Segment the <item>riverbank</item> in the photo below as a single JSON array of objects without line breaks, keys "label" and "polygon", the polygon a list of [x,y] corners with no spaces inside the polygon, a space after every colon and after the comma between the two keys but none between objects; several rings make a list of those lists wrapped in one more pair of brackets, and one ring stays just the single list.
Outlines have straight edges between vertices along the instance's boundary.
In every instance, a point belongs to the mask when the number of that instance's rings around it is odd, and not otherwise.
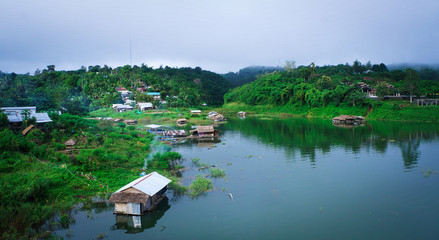
[{"label": "riverbank", "polygon": [[367,120],[403,121],[412,122],[439,122],[439,106],[419,106],[415,104],[404,101],[379,101],[373,103],[373,107],[340,105],[340,106],[329,105],[325,107],[313,108],[305,106],[296,106],[286,105],[282,106],[262,105],[251,106],[249,105],[238,103],[232,103],[223,105],[222,107],[213,109],[218,112],[228,115],[232,115],[236,116],[237,112],[242,111],[247,112],[247,116],[263,117],[265,116],[288,117],[302,117],[330,119],[340,115],[352,115],[365,116]]},{"label": "riverbank", "polygon": [[[116,124],[106,121],[87,120],[77,116],[66,114],[51,117],[55,122],[46,125],[44,130],[35,129],[23,137],[20,131],[13,131],[6,129],[0,131],[0,190],[0,225],[1,239],[40,238],[50,235],[51,230],[68,226],[70,213],[73,206],[81,202],[87,201],[96,196],[105,197],[127,183],[137,178],[142,171],[149,172],[156,171],[172,180],[170,188],[176,191],[185,192],[187,188],[179,184],[179,178],[170,173],[177,166],[182,155],[172,152],[153,152],[151,147],[160,145],[154,141],[154,136],[144,128]],[[144,170],[146,156],[149,160],[148,169]],[[74,144],[66,144],[69,139]]]}]

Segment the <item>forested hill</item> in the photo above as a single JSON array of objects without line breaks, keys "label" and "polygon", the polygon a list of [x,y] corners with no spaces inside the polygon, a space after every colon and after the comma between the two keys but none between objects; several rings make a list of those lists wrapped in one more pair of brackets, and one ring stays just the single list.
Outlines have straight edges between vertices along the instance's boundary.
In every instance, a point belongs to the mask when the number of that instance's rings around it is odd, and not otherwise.
[{"label": "forested hill", "polygon": [[376,89],[376,95],[383,97],[387,95],[392,95],[397,93],[409,95],[423,95],[430,96],[439,92],[439,82],[431,72],[438,74],[436,70],[426,69],[418,71],[411,69],[389,71],[385,64],[373,65],[369,64],[363,65],[359,61],[355,61],[353,65],[346,64],[342,64],[335,66],[325,66],[319,67],[312,64],[308,66],[302,66],[285,71],[266,74],[260,77],[255,81],[232,90],[225,95],[225,102],[230,103],[234,102],[252,105],[293,105],[300,106],[305,105],[311,107],[323,107],[331,104],[337,106],[343,104],[353,106],[371,106],[371,100],[365,97],[366,93]]},{"label": "forested hill", "polygon": [[91,109],[120,102],[120,94],[116,92],[116,87],[124,87],[132,92],[137,97],[146,98],[146,93],[139,93],[139,87],[150,87],[143,90],[160,92],[162,99],[177,107],[187,107],[206,103],[210,105],[223,105],[223,95],[229,90],[229,85],[221,75],[198,68],[171,68],[167,67],[154,69],[145,65],[132,67],[128,65],[117,68],[94,66],[73,71],[56,71],[54,64],[41,71],[37,70],[34,75],[26,74],[7,74],[0,72],[0,106],[37,106],[38,110],[56,110],[65,109],[74,114],[84,113]]},{"label": "forested hill", "polygon": [[230,72],[226,74],[222,74],[223,77],[234,87],[240,86],[253,81],[260,75],[273,72],[276,71],[283,71],[282,67],[260,66],[251,66],[241,69],[237,72]]}]

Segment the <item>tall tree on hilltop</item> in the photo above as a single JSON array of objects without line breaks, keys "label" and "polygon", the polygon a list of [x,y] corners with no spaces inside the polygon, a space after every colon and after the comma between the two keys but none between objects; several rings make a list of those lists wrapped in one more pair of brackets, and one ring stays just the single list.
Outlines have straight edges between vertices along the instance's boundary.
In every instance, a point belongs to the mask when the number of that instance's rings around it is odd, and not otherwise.
[{"label": "tall tree on hilltop", "polygon": [[403,85],[403,89],[410,94],[410,102],[412,102],[413,95],[418,94],[420,79],[419,75],[417,71],[410,68],[406,69],[406,74]]}]

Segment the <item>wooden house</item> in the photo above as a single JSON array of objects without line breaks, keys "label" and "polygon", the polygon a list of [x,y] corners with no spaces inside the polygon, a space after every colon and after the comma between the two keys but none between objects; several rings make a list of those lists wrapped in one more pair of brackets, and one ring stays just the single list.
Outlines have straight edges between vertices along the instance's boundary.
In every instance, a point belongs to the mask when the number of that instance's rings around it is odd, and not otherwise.
[{"label": "wooden house", "polygon": [[119,214],[136,215],[142,215],[146,211],[150,211],[165,197],[165,193],[171,180],[170,180],[154,171],[153,173],[143,176],[133,181],[121,188],[117,191],[111,195],[109,201],[115,203],[115,213]]},{"label": "wooden house", "polygon": [[197,128],[193,130],[190,131],[190,132],[192,136],[203,137],[213,137],[218,136],[218,130],[215,130],[213,126],[197,126]]}]

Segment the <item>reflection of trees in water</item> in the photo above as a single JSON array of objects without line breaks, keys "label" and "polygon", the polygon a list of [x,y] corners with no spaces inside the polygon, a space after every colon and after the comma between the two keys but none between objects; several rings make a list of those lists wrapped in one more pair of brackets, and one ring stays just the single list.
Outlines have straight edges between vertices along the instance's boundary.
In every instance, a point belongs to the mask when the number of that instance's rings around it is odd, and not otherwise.
[{"label": "reflection of trees in water", "polygon": [[[316,161],[317,151],[324,153],[329,153],[333,147],[341,147],[347,151],[354,153],[358,153],[362,150],[373,150],[380,153],[386,153],[389,143],[394,141],[403,142],[399,145],[404,154],[404,163],[410,166],[416,163],[419,152],[416,150],[419,146],[421,139],[436,139],[439,134],[439,126],[434,124],[422,123],[369,122],[366,126],[361,126],[353,128],[342,128],[333,126],[330,120],[298,118],[265,120],[252,118],[240,119],[232,119],[228,119],[228,124],[224,126],[225,129],[236,130],[248,137],[256,137],[260,141],[284,149],[288,157],[294,158],[299,151],[301,157],[309,160],[314,165]],[[419,137],[417,142],[413,142],[410,138],[414,133]]]},{"label": "reflection of trees in water", "polygon": [[401,150],[403,162],[404,162],[404,166],[406,169],[410,169],[416,166],[418,158],[419,158],[420,154],[419,149],[420,143],[420,139],[417,134],[415,137],[410,134],[408,139],[399,141],[399,146]]}]

